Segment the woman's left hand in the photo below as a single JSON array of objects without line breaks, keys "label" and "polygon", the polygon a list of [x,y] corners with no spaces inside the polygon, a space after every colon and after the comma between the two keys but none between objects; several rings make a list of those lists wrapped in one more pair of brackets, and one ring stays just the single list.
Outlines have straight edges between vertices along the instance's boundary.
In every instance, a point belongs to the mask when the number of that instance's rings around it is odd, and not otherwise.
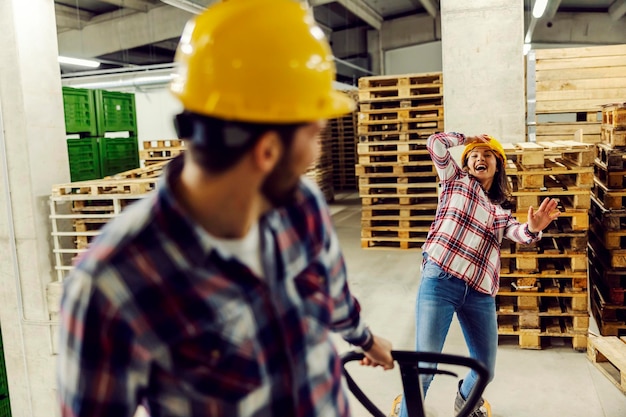
[{"label": "woman's left hand", "polygon": [[528,226],[528,230],[532,233],[537,233],[543,230],[554,220],[560,216],[560,212],[557,208],[558,203],[555,199],[549,198],[545,198],[537,210],[530,206],[528,212],[528,218],[527,222]]}]

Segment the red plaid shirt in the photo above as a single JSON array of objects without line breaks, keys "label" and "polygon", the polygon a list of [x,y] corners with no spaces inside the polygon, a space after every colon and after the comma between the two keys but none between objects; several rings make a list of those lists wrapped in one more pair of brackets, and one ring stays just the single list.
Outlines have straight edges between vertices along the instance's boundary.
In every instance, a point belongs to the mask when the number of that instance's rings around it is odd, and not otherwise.
[{"label": "red plaid shirt", "polygon": [[449,148],[465,144],[465,135],[457,133],[438,133],[428,138],[427,146],[438,173],[442,187],[438,209],[423,249],[428,255],[428,259],[433,261],[445,271],[467,282],[470,287],[477,291],[495,296],[499,288],[500,246],[504,237],[518,243],[530,243],[540,239],[541,235],[535,236],[529,233],[526,224],[521,224],[499,205],[491,203],[479,181],[460,168],[449,153]]}]

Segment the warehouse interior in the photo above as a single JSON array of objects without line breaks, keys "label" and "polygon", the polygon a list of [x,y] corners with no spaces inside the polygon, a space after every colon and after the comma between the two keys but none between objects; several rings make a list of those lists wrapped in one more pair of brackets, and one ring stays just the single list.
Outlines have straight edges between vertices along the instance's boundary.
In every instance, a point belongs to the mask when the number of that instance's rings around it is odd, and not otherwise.
[{"label": "warehouse interior", "polygon": [[[330,41],[337,66],[337,85],[359,103],[354,114],[330,122],[323,134],[321,160],[307,175],[318,181],[328,200],[346,259],[351,288],[362,304],[365,320],[399,349],[413,349],[414,303],[420,275],[421,249],[437,197],[437,178],[421,168],[431,163],[424,155],[425,137],[439,130],[492,134],[504,143],[511,162],[506,169],[519,187],[513,212],[518,213],[549,191],[562,199],[562,221],[545,241],[554,243],[524,252],[510,244],[503,249],[502,293],[498,295],[500,342],[496,378],[485,392],[497,417],[551,415],[612,417],[626,414],[626,323],[625,205],[626,104],[626,0],[549,0],[539,18],[532,13],[539,0],[307,0],[317,22]],[[102,224],[154,188],[154,180],[168,160],[185,149],[173,130],[172,119],[181,107],[166,89],[172,74],[174,53],[186,21],[216,0],[2,0],[0,7],[2,49],[0,63],[0,265],[4,285],[0,289],[0,323],[5,374],[0,380],[0,416],[59,416],[55,388],[56,335],[62,282],[76,254],[84,250]],[[75,206],[76,181],[101,181],[105,175],[134,191],[109,195],[113,209],[94,222],[67,213],[67,204]],[[398,372],[356,368],[350,371],[385,414],[401,388]],[[88,130],[69,120],[68,96],[75,104],[87,100],[95,111],[106,102],[132,110],[132,116],[111,129],[102,120],[88,120]],[[456,386],[454,378],[437,377],[425,403],[430,417],[450,415]],[[455,321],[443,351],[462,355],[468,351]],[[85,151],[110,155],[85,168]],[[90,67],[60,62],[59,56],[93,61]],[[355,417],[369,414],[353,399]],[[551,170],[550,182],[534,169]],[[351,348],[337,339],[339,350]],[[407,103],[412,111],[399,116]]]}]

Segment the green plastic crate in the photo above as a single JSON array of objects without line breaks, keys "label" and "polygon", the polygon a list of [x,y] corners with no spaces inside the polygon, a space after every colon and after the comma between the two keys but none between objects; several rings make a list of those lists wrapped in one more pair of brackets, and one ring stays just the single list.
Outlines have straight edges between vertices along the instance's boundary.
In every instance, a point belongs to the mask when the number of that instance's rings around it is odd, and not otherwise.
[{"label": "green plastic crate", "polygon": [[11,413],[9,397],[8,384],[5,362],[3,344],[1,334],[0,337],[0,417],[11,417]]},{"label": "green plastic crate", "polygon": [[93,90],[81,89],[66,87],[62,87],[66,133],[72,134],[86,134],[90,136],[97,136],[98,132],[96,112],[96,108],[94,100]]},{"label": "green plastic crate", "polygon": [[128,170],[134,169],[139,167],[139,154],[137,137],[121,138],[108,138],[99,138],[100,162],[102,176],[110,176]]},{"label": "green plastic crate", "polygon": [[96,105],[98,134],[103,137],[106,132],[111,132],[128,131],[137,134],[137,128],[135,102],[135,95],[131,93],[112,92],[104,90],[94,90],[94,98]]},{"label": "green plastic crate", "polygon": [[11,417],[10,401],[9,400],[8,395],[7,393],[7,397],[3,399],[0,399],[0,417]]},{"label": "green plastic crate", "polygon": [[72,182],[89,180],[102,178],[99,142],[98,138],[82,138],[78,139],[67,139],[67,144],[69,160],[70,176]]}]

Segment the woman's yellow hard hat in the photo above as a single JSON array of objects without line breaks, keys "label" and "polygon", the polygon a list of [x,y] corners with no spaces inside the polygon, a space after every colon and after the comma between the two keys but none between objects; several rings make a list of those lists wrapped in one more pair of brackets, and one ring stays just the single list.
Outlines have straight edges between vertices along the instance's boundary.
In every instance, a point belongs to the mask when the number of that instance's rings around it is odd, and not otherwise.
[{"label": "woman's yellow hard hat", "polygon": [[310,10],[300,2],[292,0],[229,0],[215,4],[188,23],[181,37],[175,59],[177,70],[169,89],[182,103],[186,110],[203,115],[230,120],[257,123],[297,123],[337,117],[354,110],[355,104],[348,96],[333,89],[336,71],[331,49],[321,29],[317,26]]},{"label": "woman's yellow hard hat", "polygon": [[487,147],[491,149],[494,153],[502,159],[502,161],[506,161],[506,155],[503,147],[500,142],[491,136],[487,136],[489,140],[486,142],[479,141],[471,143],[465,146],[461,156],[461,160],[464,164],[466,160],[467,155],[474,149],[478,147]]}]

